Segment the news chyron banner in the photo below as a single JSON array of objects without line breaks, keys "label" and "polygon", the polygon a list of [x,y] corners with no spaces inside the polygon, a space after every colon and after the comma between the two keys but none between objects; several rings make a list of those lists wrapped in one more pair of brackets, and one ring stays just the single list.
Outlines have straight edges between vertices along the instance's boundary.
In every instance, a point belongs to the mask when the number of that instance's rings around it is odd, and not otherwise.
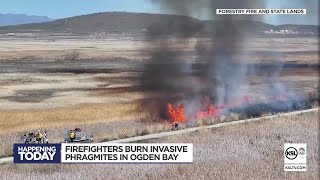
[{"label": "news chyron banner", "polygon": [[14,163],[60,163],[61,161],[61,144],[14,144]]},{"label": "news chyron banner", "polygon": [[145,144],[137,143],[135,144],[62,144],[61,157],[61,162],[64,163],[193,163],[193,144]]},{"label": "news chyron banner", "polygon": [[14,163],[193,163],[193,144],[175,143],[164,144],[162,143],[155,144],[143,143],[128,143],[124,144],[116,143],[113,144],[105,143],[77,144],[65,143],[61,144],[14,144]]}]

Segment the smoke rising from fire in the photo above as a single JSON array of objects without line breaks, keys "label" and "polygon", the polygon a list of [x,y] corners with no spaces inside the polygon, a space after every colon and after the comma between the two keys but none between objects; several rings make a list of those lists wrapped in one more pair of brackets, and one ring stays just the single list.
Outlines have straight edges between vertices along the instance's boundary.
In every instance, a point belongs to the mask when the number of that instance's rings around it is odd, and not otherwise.
[{"label": "smoke rising from fire", "polygon": [[275,2],[271,0],[268,1],[266,1],[266,8],[285,9],[305,9],[307,10],[307,14],[302,16],[300,15],[269,15],[264,17],[264,21],[265,20],[270,23],[275,25],[284,24],[296,24],[319,25],[319,1],[317,0],[276,0],[276,4]]},{"label": "smoke rising from fire", "polygon": [[[142,85],[147,89],[161,93],[163,98],[159,98],[155,106],[161,114],[167,102],[176,101],[185,105],[185,116],[191,115],[196,113],[197,108],[211,103],[217,105],[226,104],[234,102],[247,95],[246,89],[242,89],[243,85],[248,85],[247,74],[253,71],[260,71],[252,65],[252,57],[250,52],[246,50],[246,44],[250,41],[246,34],[239,30],[239,20],[244,21],[262,20],[263,16],[242,15],[244,16],[228,15],[216,15],[216,9],[233,8],[242,9],[260,9],[265,8],[265,1],[261,0],[201,0],[197,1],[191,0],[162,0],[160,1],[152,0],[152,2],[172,13],[191,16],[198,12],[203,11],[213,19],[216,20],[216,23],[208,23],[206,28],[199,24],[195,24],[192,20],[181,22],[179,18],[172,20],[169,24],[150,28],[148,34],[150,38],[149,51],[150,61],[145,67],[145,72],[141,78]],[[274,64],[274,70],[269,72],[265,78],[272,84],[265,93],[272,94],[281,95],[286,93],[286,88],[279,80],[279,75],[282,69],[282,63]],[[200,36],[204,33],[207,35],[201,40],[197,40],[195,47],[195,54],[196,58],[193,62],[184,58],[183,53],[180,49],[174,46],[175,42],[189,43],[188,37]],[[177,24],[183,27],[173,32],[167,31]],[[282,54],[271,54],[276,60],[280,60]]]}]

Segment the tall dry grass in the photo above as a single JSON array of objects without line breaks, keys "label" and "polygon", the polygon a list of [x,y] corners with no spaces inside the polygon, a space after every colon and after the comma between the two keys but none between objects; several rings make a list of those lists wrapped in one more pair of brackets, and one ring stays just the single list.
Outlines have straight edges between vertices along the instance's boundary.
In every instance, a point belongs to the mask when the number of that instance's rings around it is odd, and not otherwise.
[{"label": "tall dry grass", "polygon": [[[288,179],[318,179],[319,175],[319,158],[318,154],[319,148],[318,144],[319,122],[319,111],[288,117],[280,117],[270,120],[224,127],[216,129],[209,129],[157,139],[150,140],[147,142],[158,143],[194,143],[194,160],[193,164],[70,164],[48,165],[17,165],[9,164],[0,166],[0,170],[2,179],[91,179],[201,179]],[[307,172],[283,172],[283,144],[288,142],[301,143],[307,143],[308,150],[307,159]]]},{"label": "tall dry grass", "polygon": [[141,111],[137,104],[131,103],[119,103],[115,104],[84,104],[72,107],[40,110],[16,111],[10,111],[0,112],[0,134],[7,134],[32,130],[37,129],[47,129],[68,126],[86,124],[91,124],[105,122],[112,122],[127,119],[140,119],[146,116],[148,114]]}]

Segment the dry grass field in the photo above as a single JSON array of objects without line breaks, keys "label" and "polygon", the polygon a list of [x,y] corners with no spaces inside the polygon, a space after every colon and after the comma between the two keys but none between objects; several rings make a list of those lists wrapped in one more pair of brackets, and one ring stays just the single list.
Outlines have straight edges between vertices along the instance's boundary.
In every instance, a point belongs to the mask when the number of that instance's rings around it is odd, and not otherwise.
[{"label": "dry grass field", "polygon": [[[100,59],[100,60],[116,58],[138,61],[147,57],[144,53],[148,48],[151,48],[149,42],[142,38],[132,38],[127,36],[113,37],[106,37],[99,39],[87,37],[83,37],[77,39],[65,37],[50,37],[42,39],[34,39],[37,37],[4,38],[0,36],[0,40],[1,44],[0,49],[0,60],[31,59],[64,59],[74,51],[78,53],[75,59]],[[268,57],[272,57],[267,53],[276,52],[282,52],[283,56],[281,60],[285,62],[302,63],[318,63],[318,38],[305,38],[250,38],[245,42],[246,50],[251,51],[255,54],[251,60],[253,62],[264,62],[273,61]],[[194,60],[194,53],[192,52],[198,42],[208,43],[208,39],[204,38],[199,38],[181,39],[177,38],[172,40],[173,48],[179,49],[187,54],[186,56],[186,60]],[[152,48],[157,48],[157,45],[153,45]]]},{"label": "dry grass field", "polygon": [[102,105],[90,104],[84,104],[79,106],[64,108],[60,108],[47,110],[43,110],[21,111],[4,112],[0,114],[0,122],[1,126],[0,131],[0,135],[17,132],[21,132],[26,131],[32,129],[47,129],[65,126],[72,126],[84,124],[91,124],[105,122],[112,122],[121,119],[121,120],[132,119],[141,119],[145,117],[144,112],[141,112],[136,105],[132,104],[108,104]]},{"label": "dry grass field", "polygon": [[[147,141],[154,143],[194,143],[194,160],[193,164],[101,164],[88,164],[84,165],[78,164],[45,165],[20,165],[8,164],[0,166],[0,170],[2,179],[110,179],[247,179],[318,179],[319,175],[319,143],[318,139],[319,133],[319,111],[295,116],[275,118],[270,120],[255,122],[224,127],[216,129],[210,129]],[[307,155],[307,172],[284,172],[283,167],[283,143],[307,143],[308,150]]]},{"label": "dry grass field", "polygon": [[48,40],[35,40],[27,37],[25,41],[20,39],[14,40],[0,39],[1,43],[0,50],[0,54],[1,60],[15,59],[26,59],[30,58],[37,59],[64,59],[67,54],[75,50],[80,54],[78,58],[85,59],[103,59],[113,57],[123,57],[131,59],[138,56],[139,51],[140,51],[145,47],[145,43],[143,41],[137,42],[133,40],[128,39],[108,39],[104,40],[94,39],[84,39],[70,40],[66,39]]},{"label": "dry grass field", "polygon": [[[146,54],[144,52],[148,47],[148,42],[142,39],[137,39],[128,37],[99,39],[87,37],[53,37],[38,39],[31,37],[0,37],[0,139],[1,143],[0,150],[0,156],[6,156],[11,154],[11,146],[21,134],[39,129],[48,131],[51,142],[61,142],[65,131],[70,128],[81,127],[94,132],[96,141],[119,138],[154,132],[158,132],[168,128],[159,124],[151,125],[144,120],[153,117],[139,106],[140,101],[158,95],[153,93],[144,91],[139,85],[138,77],[142,70],[142,64]],[[307,66],[318,63],[317,44],[318,40],[314,38],[252,38],[246,45],[247,50],[254,52],[252,62],[270,63],[274,60],[267,54],[274,51],[282,53],[281,61],[295,65],[302,64],[302,67],[284,69],[279,78],[291,91],[304,93],[318,89],[319,75],[319,69]],[[192,38],[188,40],[182,39],[173,40],[174,48],[181,49],[187,60],[194,61],[194,48],[198,39]],[[242,88],[254,97],[260,97],[268,86],[259,76],[249,77],[249,86]],[[71,54],[74,50],[78,53],[74,58]],[[200,40],[206,43],[206,38]]]}]

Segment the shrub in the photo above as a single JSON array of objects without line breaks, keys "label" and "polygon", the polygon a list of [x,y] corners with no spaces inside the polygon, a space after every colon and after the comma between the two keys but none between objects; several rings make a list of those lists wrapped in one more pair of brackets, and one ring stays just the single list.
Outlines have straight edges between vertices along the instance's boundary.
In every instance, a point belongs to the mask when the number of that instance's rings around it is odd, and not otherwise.
[{"label": "shrub", "polygon": [[69,51],[64,55],[64,59],[67,60],[74,60],[78,58],[79,58],[80,54],[79,51],[75,50],[71,50],[73,51]]}]

